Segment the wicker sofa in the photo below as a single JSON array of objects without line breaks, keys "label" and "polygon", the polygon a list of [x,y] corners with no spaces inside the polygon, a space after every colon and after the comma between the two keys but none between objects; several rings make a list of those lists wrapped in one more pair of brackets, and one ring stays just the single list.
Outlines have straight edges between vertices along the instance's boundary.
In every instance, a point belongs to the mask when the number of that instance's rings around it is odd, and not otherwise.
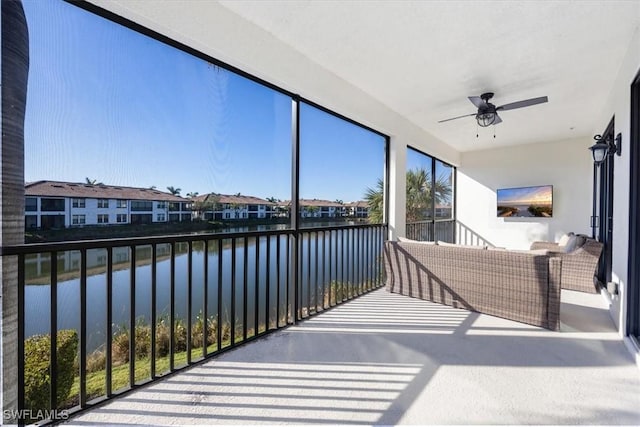
[{"label": "wicker sofa", "polygon": [[387,287],[389,291],[517,321],[559,331],[561,266],[562,258],[523,252],[485,250],[481,247],[477,248],[458,246],[440,246],[421,243],[386,241],[385,246],[385,264]]},{"label": "wicker sofa", "polygon": [[603,244],[593,239],[582,236],[577,236],[580,241],[575,249],[566,253],[563,247],[558,245],[558,243],[542,242],[534,242],[531,246],[532,250],[546,249],[550,256],[556,256],[562,258],[561,288],[571,290],[593,293],[597,293],[598,289],[595,283],[594,277],[600,256],[603,249]]}]

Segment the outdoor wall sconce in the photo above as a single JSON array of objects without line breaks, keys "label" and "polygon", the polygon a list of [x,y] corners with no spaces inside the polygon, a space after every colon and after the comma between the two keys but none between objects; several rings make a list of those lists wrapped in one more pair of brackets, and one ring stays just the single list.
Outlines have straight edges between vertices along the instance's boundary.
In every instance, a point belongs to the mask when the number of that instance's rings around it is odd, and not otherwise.
[{"label": "outdoor wall sconce", "polygon": [[610,136],[605,138],[600,135],[595,135],[594,139],[597,143],[590,147],[589,148],[592,152],[593,157],[595,165],[599,165],[602,164],[608,155],[613,155],[614,153],[620,156],[621,154],[621,133],[618,133],[613,142]]}]

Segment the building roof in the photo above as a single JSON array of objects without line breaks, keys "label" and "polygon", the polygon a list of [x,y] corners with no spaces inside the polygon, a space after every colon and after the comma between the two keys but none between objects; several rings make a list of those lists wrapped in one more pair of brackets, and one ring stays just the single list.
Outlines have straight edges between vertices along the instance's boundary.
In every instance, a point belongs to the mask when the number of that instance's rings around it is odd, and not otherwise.
[{"label": "building roof", "polygon": [[113,199],[132,200],[164,201],[173,202],[184,202],[188,201],[187,199],[154,189],[130,187],[108,185],[100,184],[94,185],[83,183],[75,183],[43,180],[25,184],[25,196],[32,196],[59,197],[82,198]]},{"label": "building roof", "polygon": [[266,205],[275,205],[276,203],[271,202],[264,199],[253,196],[241,195],[228,195],[212,193],[200,195],[193,198],[192,200],[196,202],[212,202],[230,204],[247,205],[251,204]]},{"label": "building roof", "polygon": [[360,200],[360,201],[345,203],[345,206],[350,207],[368,208],[369,207],[368,202]]},{"label": "building roof", "polygon": [[334,201],[325,200],[319,199],[299,199],[299,206],[304,207],[316,206],[319,207],[344,207],[345,204]]}]

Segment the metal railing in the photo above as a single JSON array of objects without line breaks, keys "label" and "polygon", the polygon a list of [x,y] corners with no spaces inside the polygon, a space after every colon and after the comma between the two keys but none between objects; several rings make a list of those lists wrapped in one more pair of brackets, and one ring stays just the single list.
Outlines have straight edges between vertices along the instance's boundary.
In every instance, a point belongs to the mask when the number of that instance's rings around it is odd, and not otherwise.
[{"label": "metal railing", "polygon": [[[43,410],[69,409],[72,414],[121,393],[313,315],[383,285],[382,251],[386,233],[386,225],[354,225],[350,226],[252,232],[151,237],[20,245],[2,248],[2,256],[16,256],[18,271],[18,316],[19,368],[18,409]],[[75,339],[78,347],[70,361],[60,347]],[[37,389],[32,380],[39,365],[47,376]],[[45,346],[45,355],[36,360],[30,352],[39,346]],[[71,335],[61,335],[61,331],[71,331]]]},{"label": "metal railing", "polygon": [[455,243],[456,237],[456,220],[450,219],[452,220],[438,220],[434,221],[430,220],[413,222],[406,224],[406,237],[413,240],[426,241],[444,241],[450,243]]}]

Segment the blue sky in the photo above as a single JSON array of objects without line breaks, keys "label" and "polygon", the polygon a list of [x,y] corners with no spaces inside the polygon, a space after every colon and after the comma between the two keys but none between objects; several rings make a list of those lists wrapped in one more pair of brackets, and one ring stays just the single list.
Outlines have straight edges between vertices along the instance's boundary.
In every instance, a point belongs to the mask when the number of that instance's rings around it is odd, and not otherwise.
[{"label": "blue sky", "polygon": [[[41,180],[82,181],[87,177],[109,184],[144,187],[155,186],[162,191],[168,186],[180,187],[183,195],[189,192],[239,193],[264,197],[291,198],[291,102],[290,98],[154,40],[60,1],[26,0],[24,4],[30,34],[30,70],[25,128],[25,181]],[[300,197],[350,201],[361,199],[367,187],[374,187],[384,170],[384,141],[382,137],[308,106],[301,108]]]},{"label": "blue sky", "polygon": [[536,187],[529,187],[505,189],[499,189],[497,192],[497,199],[499,204],[528,204],[532,203],[547,204],[552,204],[552,186],[538,186]]}]

